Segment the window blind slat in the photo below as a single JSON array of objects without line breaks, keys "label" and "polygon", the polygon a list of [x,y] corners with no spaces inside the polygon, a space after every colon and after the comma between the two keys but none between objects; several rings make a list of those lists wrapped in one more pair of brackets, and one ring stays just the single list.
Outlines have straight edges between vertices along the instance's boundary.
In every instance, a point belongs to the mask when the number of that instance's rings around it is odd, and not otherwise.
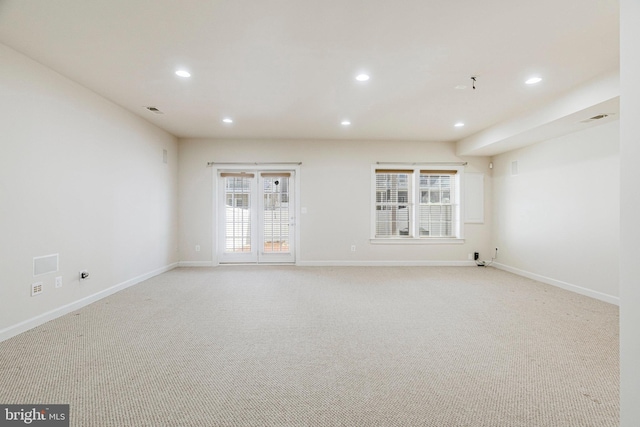
[{"label": "window blind slat", "polygon": [[405,170],[401,169],[376,169],[375,171],[378,175],[378,173],[383,174],[413,174],[414,170],[408,169]]},{"label": "window blind slat", "polygon": [[276,177],[281,178],[286,178],[291,176],[291,174],[289,173],[280,173],[267,172],[263,173],[260,173],[261,177],[265,177],[274,178]]},{"label": "window blind slat", "polygon": [[238,173],[228,172],[224,172],[219,175],[224,178],[226,177],[245,178],[254,178],[254,174],[250,173]]},{"label": "window blind slat", "polygon": [[454,170],[420,170],[420,174],[437,175],[456,175],[458,171]]}]

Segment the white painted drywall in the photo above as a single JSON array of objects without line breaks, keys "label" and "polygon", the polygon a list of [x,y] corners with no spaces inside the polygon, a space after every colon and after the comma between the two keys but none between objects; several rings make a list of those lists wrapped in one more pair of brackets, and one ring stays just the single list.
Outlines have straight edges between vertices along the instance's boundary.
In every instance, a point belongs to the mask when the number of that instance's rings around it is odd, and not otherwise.
[{"label": "white painted drywall", "polygon": [[[15,325],[34,326],[33,319],[74,304],[115,286],[177,263],[177,139],[151,124],[0,43],[0,115],[1,119],[0,190],[0,339],[20,331]],[[33,278],[33,257],[59,253],[59,272]],[[43,281],[44,293],[35,297],[30,297],[30,284],[37,281]],[[90,279],[80,284],[79,272],[82,268],[90,271]],[[63,276],[63,287],[55,289],[55,276]],[[163,163],[163,150],[168,150],[168,164]]]},{"label": "white painted drywall", "polygon": [[[619,121],[584,130],[494,157],[493,182],[494,197],[493,202],[494,246],[499,248],[497,261],[500,265],[539,279],[551,279],[554,283],[613,302],[618,301],[619,217]],[[518,165],[518,175],[512,175],[512,164],[516,160]]]},{"label": "white painted drywall", "polygon": [[[468,262],[468,254],[478,251],[482,257],[490,257],[490,219],[481,224],[466,224],[465,229],[465,244],[433,245],[383,245],[370,243],[371,193],[371,166],[377,162],[457,162],[468,159],[467,172],[488,173],[489,160],[485,157],[462,159],[455,155],[455,145],[451,143],[363,141],[329,141],[319,140],[285,141],[216,140],[186,139],[179,142],[179,167],[180,253],[181,261],[193,264],[211,262],[216,258],[212,227],[214,218],[212,193],[213,169],[207,166],[207,162],[300,162],[300,206],[308,212],[300,217],[300,264],[349,264],[375,262],[401,262],[414,263],[448,261]],[[490,180],[485,180],[485,201],[491,197]],[[201,251],[195,252],[196,245],[200,245]],[[351,245],[356,245],[356,252],[351,251]],[[490,203],[484,203],[487,210]]]},{"label": "white painted drywall", "polygon": [[619,83],[619,73],[616,69],[595,78],[578,87],[574,88],[567,94],[541,107],[534,108],[463,139],[457,143],[457,153],[461,155],[495,155],[536,143],[541,140],[549,139],[596,125],[592,123],[581,123],[582,121],[598,114],[607,113],[611,114],[617,112],[620,92]]},{"label": "white painted drywall", "polygon": [[621,144],[621,226],[620,267],[620,310],[621,376],[620,390],[621,396],[621,427],[636,427],[640,419],[640,348],[640,192],[637,188],[640,183],[640,78],[640,56],[638,52],[640,4],[637,0],[621,0],[620,5],[621,35],[621,126],[620,134]]}]

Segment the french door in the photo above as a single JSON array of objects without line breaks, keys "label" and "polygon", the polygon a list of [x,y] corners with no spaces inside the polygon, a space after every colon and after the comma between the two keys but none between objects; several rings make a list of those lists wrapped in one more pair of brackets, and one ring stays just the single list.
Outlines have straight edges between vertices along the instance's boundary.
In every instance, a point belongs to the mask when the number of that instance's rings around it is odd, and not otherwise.
[{"label": "french door", "polygon": [[218,249],[220,263],[288,263],[295,262],[294,237],[295,230],[294,177],[295,171],[232,170],[234,171],[218,171],[219,216]]}]

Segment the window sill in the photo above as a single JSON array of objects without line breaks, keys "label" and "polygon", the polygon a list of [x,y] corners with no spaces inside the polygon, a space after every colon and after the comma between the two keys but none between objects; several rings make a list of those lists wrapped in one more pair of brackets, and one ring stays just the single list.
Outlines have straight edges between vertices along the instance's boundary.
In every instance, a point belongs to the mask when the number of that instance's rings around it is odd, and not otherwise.
[{"label": "window sill", "polygon": [[461,238],[371,238],[370,241],[373,244],[380,244],[403,245],[422,245],[445,244],[464,244],[465,240]]}]

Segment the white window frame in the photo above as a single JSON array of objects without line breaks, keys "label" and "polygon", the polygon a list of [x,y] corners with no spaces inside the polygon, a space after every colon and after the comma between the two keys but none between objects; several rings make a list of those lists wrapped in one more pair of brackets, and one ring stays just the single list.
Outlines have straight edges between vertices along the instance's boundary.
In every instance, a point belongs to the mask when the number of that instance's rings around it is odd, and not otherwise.
[{"label": "white window frame", "polygon": [[[422,244],[464,244],[464,182],[464,166],[458,165],[412,165],[408,167],[406,164],[385,164],[384,166],[378,165],[371,165],[371,196],[370,243],[375,244],[399,244],[403,245]],[[376,237],[376,170],[392,170],[412,170],[411,200],[410,227],[413,231],[408,236]],[[454,225],[455,237],[440,237],[420,236],[416,218],[419,218],[420,201],[420,173],[426,171],[445,171],[453,173],[455,181],[454,189],[456,208],[456,221]]]}]

